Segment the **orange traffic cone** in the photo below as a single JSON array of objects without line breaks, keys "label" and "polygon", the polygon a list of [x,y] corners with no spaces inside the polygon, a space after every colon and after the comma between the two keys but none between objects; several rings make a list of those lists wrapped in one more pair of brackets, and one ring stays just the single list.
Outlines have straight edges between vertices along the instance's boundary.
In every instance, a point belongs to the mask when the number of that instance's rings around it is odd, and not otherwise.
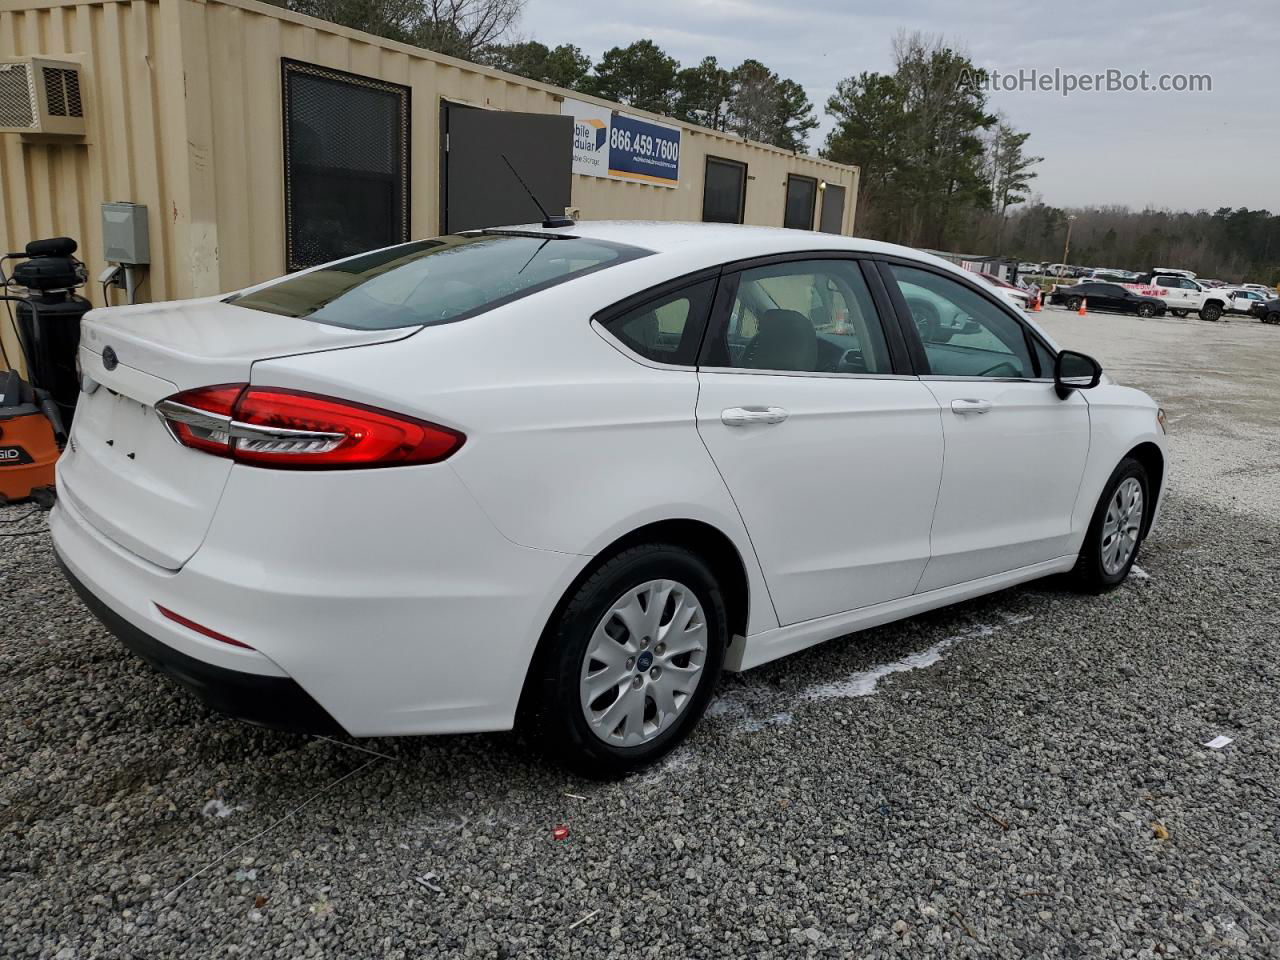
[{"label": "orange traffic cone", "polygon": [[1082,298],[1080,304],[1078,315],[1082,317],[1086,316],[1087,314],[1086,306],[1087,302],[1087,298]]},{"label": "orange traffic cone", "polygon": [[1041,303],[1043,297],[1037,296],[1033,302],[1032,312],[1041,312],[1042,308]]}]

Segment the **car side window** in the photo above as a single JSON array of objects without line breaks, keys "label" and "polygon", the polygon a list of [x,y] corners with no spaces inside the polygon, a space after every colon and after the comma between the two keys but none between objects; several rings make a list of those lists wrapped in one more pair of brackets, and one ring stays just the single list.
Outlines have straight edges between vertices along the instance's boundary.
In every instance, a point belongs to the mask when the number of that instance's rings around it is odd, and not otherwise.
[{"label": "car side window", "polygon": [[604,322],[604,327],[632,351],[647,359],[660,363],[692,366],[695,362],[705,323],[715,288],[715,279],[707,279],[658,297]]},{"label": "car side window", "polygon": [[1015,319],[974,291],[954,280],[925,270],[894,264],[891,269],[921,339],[932,376],[1034,378],[1035,369],[1022,326]]},{"label": "car side window", "polygon": [[725,316],[716,319],[702,362],[702,366],[813,373],[878,374],[893,373],[883,328],[858,262],[853,260],[832,260],[791,261],[744,270],[738,275],[736,292]]}]

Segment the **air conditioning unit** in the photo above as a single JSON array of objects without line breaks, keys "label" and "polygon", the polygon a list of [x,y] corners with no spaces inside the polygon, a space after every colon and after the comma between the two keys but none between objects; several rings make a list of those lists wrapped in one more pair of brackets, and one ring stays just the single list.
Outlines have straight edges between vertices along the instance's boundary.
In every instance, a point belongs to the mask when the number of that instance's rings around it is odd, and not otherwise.
[{"label": "air conditioning unit", "polygon": [[36,57],[0,59],[0,134],[7,133],[65,136],[85,136],[85,127],[81,81],[81,69],[79,63]]}]

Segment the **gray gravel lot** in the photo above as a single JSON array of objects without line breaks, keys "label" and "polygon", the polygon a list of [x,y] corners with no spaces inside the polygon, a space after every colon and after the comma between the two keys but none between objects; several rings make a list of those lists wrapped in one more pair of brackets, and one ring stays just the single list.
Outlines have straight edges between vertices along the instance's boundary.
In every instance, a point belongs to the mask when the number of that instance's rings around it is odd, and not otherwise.
[{"label": "gray gravel lot", "polygon": [[[1221,324],[1049,311],[1037,316],[1062,344],[1093,352],[1118,379],[1151,390],[1171,413],[1175,465],[1163,523],[1139,559],[1143,572],[1106,597],[1079,597],[1048,581],[844,639],[724,682],[719,701],[692,741],[657,768],[614,785],[583,782],[544,764],[513,735],[341,742],[261,731],[210,713],[121,650],[64,586],[45,535],[43,515],[0,523],[0,957],[543,957],[944,956],[967,957],[1280,957],[1280,515],[1280,330],[1243,319]],[[1224,750],[1202,746],[1217,734],[1235,738]],[[0,509],[0,522],[21,517],[29,507]]]}]

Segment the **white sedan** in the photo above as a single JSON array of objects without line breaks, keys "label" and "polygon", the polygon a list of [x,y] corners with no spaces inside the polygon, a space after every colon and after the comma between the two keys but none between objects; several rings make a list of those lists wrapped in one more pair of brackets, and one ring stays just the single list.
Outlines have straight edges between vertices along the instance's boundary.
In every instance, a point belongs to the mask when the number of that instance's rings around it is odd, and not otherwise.
[{"label": "white sedan", "polygon": [[707,706],[721,670],[744,670],[842,635],[1045,576],[1068,573],[1092,591],[1124,580],[1161,504],[1167,466],[1163,414],[1146,394],[1111,383],[1089,356],[1060,350],[1026,317],[969,273],[905,247],[798,231],[715,225],[601,222],[469,232],[375,251],[219,298],[92,311],[82,324],[80,404],[58,474],[59,502],[50,519],[56,549],[75,588],[126,645],[217,708],[267,726],[368,736],[498,730],[526,721],[549,748],[582,768],[610,775],[653,761],[687,735]]}]

